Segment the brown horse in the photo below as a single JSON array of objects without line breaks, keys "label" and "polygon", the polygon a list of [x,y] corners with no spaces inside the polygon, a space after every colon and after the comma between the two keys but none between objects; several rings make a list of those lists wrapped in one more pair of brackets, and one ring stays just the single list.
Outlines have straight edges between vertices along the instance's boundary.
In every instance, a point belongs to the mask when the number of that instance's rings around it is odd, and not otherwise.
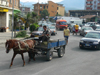
[{"label": "brown horse", "polygon": [[[6,49],[6,53],[10,53],[9,52],[12,48],[14,52],[11,62],[10,67],[13,65],[13,61],[14,59],[17,54],[21,54],[23,62],[23,67],[25,64],[24,57],[23,53],[28,52],[29,53],[30,51],[33,52],[33,60],[35,60],[34,56],[35,57],[34,47],[35,45],[35,40],[28,40],[22,41],[14,39],[9,39],[11,40],[7,40],[5,44]],[[31,60],[30,55],[29,56],[29,62]]]}]

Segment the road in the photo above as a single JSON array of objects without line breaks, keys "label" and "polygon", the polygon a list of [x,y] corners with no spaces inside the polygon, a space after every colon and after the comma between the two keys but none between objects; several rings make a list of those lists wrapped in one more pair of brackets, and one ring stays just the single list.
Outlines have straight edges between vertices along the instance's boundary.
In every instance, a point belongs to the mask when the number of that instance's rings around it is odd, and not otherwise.
[{"label": "road", "polygon": [[[100,61],[100,51],[98,50],[92,50],[82,49],[84,50],[79,49],[79,42],[82,37],[78,35],[73,35],[71,34],[69,38],[69,42],[67,46],[66,47],[66,52],[64,56],[65,57],[60,58],[59,59],[56,53],[54,53],[53,59],[50,61],[46,61],[46,60],[45,56],[39,55],[41,56],[36,56],[36,61],[30,61],[32,62],[28,63],[28,55],[26,52],[24,55],[26,63],[25,67],[22,67],[22,60],[20,55],[17,55],[14,61],[13,65],[11,69],[9,69],[10,62],[12,57],[13,51],[9,51],[11,52],[8,54],[6,54],[5,50],[4,45],[0,45],[0,75],[100,75],[100,65],[99,67]],[[63,32],[62,31],[58,31],[56,36],[52,36],[53,39],[62,38],[63,38],[63,34],[62,34]]]}]

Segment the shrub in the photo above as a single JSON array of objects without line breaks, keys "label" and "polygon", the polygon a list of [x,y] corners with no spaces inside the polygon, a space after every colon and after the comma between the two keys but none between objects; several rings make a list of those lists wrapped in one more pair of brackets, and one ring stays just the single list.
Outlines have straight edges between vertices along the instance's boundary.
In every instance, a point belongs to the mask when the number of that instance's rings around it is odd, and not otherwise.
[{"label": "shrub", "polygon": [[25,37],[26,35],[26,31],[21,31],[17,33],[16,37]]},{"label": "shrub", "polygon": [[40,26],[36,23],[30,25],[30,30],[31,32],[38,28]]}]

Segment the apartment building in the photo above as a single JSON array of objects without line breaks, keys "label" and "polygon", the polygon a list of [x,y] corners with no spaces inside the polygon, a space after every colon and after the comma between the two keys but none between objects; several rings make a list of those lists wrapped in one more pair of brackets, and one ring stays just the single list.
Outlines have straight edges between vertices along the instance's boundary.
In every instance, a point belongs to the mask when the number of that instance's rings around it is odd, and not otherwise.
[{"label": "apartment building", "polygon": [[0,0],[0,28],[5,28],[6,33],[7,32],[11,30],[12,30],[12,25],[11,27],[12,23],[11,25],[12,21],[12,7],[13,3],[14,3],[14,12],[15,14],[21,11],[19,10],[20,0],[14,0],[15,1],[13,2],[13,0],[4,0]]},{"label": "apartment building", "polygon": [[21,6],[20,9],[21,13],[19,14],[24,17],[25,16],[29,13],[30,13],[30,7]]},{"label": "apartment building", "polygon": [[100,0],[86,0],[85,5],[85,10],[100,10]]},{"label": "apartment building", "polygon": [[55,3],[51,1],[47,1],[49,2],[45,4],[39,4],[41,3],[34,4],[34,12],[36,12],[39,16],[41,12],[45,9],[47,9],[50,15],[49,16],[51,17],[57,15],[55,14],[59,14],[63,16],[64,16],[65,8],[64,6],[63,8],[63,5]]}]

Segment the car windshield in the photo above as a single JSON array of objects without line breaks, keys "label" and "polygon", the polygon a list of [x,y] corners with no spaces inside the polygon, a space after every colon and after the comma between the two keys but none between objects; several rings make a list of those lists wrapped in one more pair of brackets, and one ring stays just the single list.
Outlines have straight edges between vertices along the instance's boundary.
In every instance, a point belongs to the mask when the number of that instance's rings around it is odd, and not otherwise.
[{"label": "car windshield", "polygon": [[41,26],[39,29],[38,27],[38,31],[43,31],[43,28]]},{"label": "car windshield", "polygon": [[60,25],[66,25],[67,23],[63,21],[64,22],[60,22]]},{"label": "car windshield", "polygon": [[90,33],[87,33],[85,37],[88,38],[93,38],[100,39],[100,34],[98,33],[88,32]]},{"label": "car windshield", "polygon": [[93,29],[89,27],[85,27],[87,28],[84,28],[84,30],[93,30]]},{"label": "car windshield", "polygon": [[54,28],[56,27],[53,26],[49,27],[49,29],[56,29]]}]

